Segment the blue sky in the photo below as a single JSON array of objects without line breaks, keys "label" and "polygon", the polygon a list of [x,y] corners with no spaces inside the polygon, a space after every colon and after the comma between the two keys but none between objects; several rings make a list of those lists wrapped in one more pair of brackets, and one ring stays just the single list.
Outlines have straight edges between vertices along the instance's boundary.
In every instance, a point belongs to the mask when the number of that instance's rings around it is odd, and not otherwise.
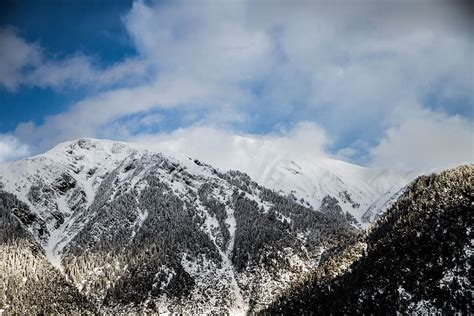
[{"label": "blue sky", "polygon": [[[94,57],[94,61],[103,67],[109,66],[126,58],[137,54],[120,17],[131,9],[132,1],[8,1],[2,1],[0,13],[0,20],[3,27],[13,27],[19,36],[28,42],[39,43],[47,56],[51,58],[61,58],[80,53]],[[58,91],[30,86],[26,86],[13,92],[5,89],[0,90],[0,118],[0,132],[7,132],[15,127],[19,123],[31,120],[40,123],[45,116],[59,113],[82,97],[87,96],[87,91],[66,86],[64,90]]]},{"label": "blue sky", "polygon": [[366,0],[357,2],[333,1],[182,1],[2,1],[0,14],[0,161],[12,160],[44,151],[60,142],[81,137],[96,137],[132,141],[195,140],[195,134],[203,133],[202,142],[213,140],[217,152],[220,141],[208,133],[268,141],[295,137],[293,151],[307,152],[306,143],[314,147],[314,157],[331,157],[369,166],[412,168],[445,166],[473,160],[473,31],[472,6],[462,1],[379,2]]}]

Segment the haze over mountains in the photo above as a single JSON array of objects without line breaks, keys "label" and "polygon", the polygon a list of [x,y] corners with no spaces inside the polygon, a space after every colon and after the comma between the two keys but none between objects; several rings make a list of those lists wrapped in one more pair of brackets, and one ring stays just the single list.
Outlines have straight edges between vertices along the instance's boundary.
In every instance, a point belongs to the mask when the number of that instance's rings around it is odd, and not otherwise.
[{"label": "haze over mountains", "polygon": [[[315,273],[328,281],[342,274],[362,256],[371,239],[362,228],[377,220],[399,198],[415,202],[413,195],[406,196],[406,186],[415,175],[363,168],[340,161],[327,159],[308,161],[277,160],[264,166],[256,180],[239,171],[219,170],[197,159],[175,153],[176,159],[145,148],[141,145],[91,139],[81,139],[61,144],[44,154],[19,161],[0,165],[0,191],[2,256],[1,267],[2,302],[0,308],[4,313],[80,312],[84,313],[139,312],[207,312],[241,313],[262,311],[274,304]],[[472,165],[454,174],[458,180],[447,186],[445,207],[463,212],[465,229],[472,218],[472,195],[468,189],[472,182]],[[463,289],[451,306],[463,306],[468,287],[463,282]],[[431,292],[422,297],[435,310],[444,308],[436,301],[429,301]],[[358,310],[376,311],[379,305],[377,300]],[[452,193],[462,201],[463,209],[449,199]],[[331,306],[312,308],[329,313]],[[399,203],[402,214],[407,204]],[[464,236],[459,247],[466,247]],[[409,310],[406,303],[399,311]],[[431,190],[428,184],[423,190]]]}]

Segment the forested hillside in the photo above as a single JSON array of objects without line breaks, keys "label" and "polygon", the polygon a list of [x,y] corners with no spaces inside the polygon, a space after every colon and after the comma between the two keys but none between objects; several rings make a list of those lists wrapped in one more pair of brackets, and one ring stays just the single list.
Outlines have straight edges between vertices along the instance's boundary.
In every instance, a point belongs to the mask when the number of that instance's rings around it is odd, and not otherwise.
[{"label": "forested hillside", "polygon": [[11,315],[59,314],[69,314],[73,313],[92,314],[96,312],[94,305],[89,303],[73,284],[67,281],[65,277],[48,262],[41,248],[23,226],[22,222],[29,223],[36,219],[27,206],[11,194],[4,192],[0,190],[0,314]]},{"label": "forested hillside", "polygon": [[415,312],[452,314],[457,313],[470,314],[473,294],[472,283],[470,279],[473,249],[472,238],[474,194],[473,185],[474,165],[466,165],[434,175],[419,177],[409,186],[398,200],[376,224],[369,232],[366,238],[367,248],[360,259],[355,261],[344,273],[334,278],[324,278],[316,274],[304,282],[292,288],[267,310],[272,313],[295,314],[333,313],[382,314],[409,313]]}]

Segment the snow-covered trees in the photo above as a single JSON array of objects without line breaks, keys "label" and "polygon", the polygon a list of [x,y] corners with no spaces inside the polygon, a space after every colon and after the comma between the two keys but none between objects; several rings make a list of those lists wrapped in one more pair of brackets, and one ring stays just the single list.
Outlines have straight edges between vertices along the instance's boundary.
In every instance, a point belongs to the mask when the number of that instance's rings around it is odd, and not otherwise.
[{"label": "snow-covered trees", "polygon": [[[256,309],[263,306],[301,273],[301,269],[317,264],[322,249],[330,249],[355,238],[358,232],[342,217],[334,217],[305,207],[293,197],[285,197],[258,185],[245,174],[235,171],[221,173],[199,161],[192,161],[186,166],[158,154],[146,154],[141,157],[133,155],[101,175],[97,166],[89,165],[74,168],[71,173],[63,172],[53,176],[52,181],[36,178],[26,195],[32,206],[48,210],[40,217],[26,207],[11,208],[11,212],[44,244],[48,243],[50,231],[60,230],[65,234],[56,241],[63,244],[58,255],[65,278],[90,302],[104,311],[116,312],[161,311],[189,312],[194,311],[229,311],[237,296],[241,296],[244,304]],[[84,177],[100,181],[93,201],[88,201],[84,186],[70,174],[84,170]],[[210,301],[219,302],[219,306],[213,305]]]},{"label": "snow-covered trees", "polygon": [[[290,291],[272,306],[269,311],[283,313],[303,312],[320,313],[392,314],[399,313],[431,314],[436,313],[447,314],[460,313],[468,315],[472,313],[472,282],[469,277],[472,263],[472,236],[474,195],[473,187],[474,165],[466,165],[434,175],[419,177],[406,189],[404,193],[370,231],[366,237],[367,248],[360,259],[355,261],[345,273],[333,279],[327,279],[320,275],[316,275]],[[344,255],[361,244],[357,243],[343,251]],[[326,275],[335,269],[330,265]],[[343,257],[335,255],[329,261]]]},{"label": "snow-covered trees", "polygon": [[67,281],[45,258],[43,251],[24,227],[36,219],[25,204],[21,202],[13,195],[0,190],[0,310],[7,315],[63,314],[93,314],[96,310],[93,304],[87,301],[84,296],[80,294],[76,287]]}]

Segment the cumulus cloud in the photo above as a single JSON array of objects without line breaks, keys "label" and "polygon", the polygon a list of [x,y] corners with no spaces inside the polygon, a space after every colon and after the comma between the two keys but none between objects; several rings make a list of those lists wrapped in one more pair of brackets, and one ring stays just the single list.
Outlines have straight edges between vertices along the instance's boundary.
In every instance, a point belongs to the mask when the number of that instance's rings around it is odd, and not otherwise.
[{"label": "cumulus cloud", "polygon": [[[83,136],[96,136],[119,139],[137,138],[153,124],[160,137],[188,138],[197,143],[205,141],[206,137],[195,138],[192,133],[210,133],[218,128],[219,133],[233,139],[234,131],[239,135],[246,135],[247,128],[265,126],[271,131],[254,146],[266,146],[262,139],[275,139],[274,131],[301,121],[312,121],[319,131],[310,134],[331,135],[332,144],[345,143],[345,148],[338,147],[338,155],[358,159],[368,153],[374,164],[383,165],[383,160],[390,161],[387,146],[403,147],[399,139],[412,121],[411,108],[430,110],[425,102],[427,95],[435,95],[441,104],[448,104],[451,99],[464,98],[467,109],[474,101],[472,90],[472,43],[470,29],[472,22],[460,9],[443,1],[385,2],[365,0],[357,3],[337,1],[274,1],[238,1],[223,5],[215,1],[156,3],[136,2],[123,20],[138,53],[135,59],[127,60],[108,69],[98,69],[88,56],[77,55],[58,61],[45,61],[37,45],[25,42],[14,36],[12,41],[24,51],[23,55],[38,55],[30,75],[21,74],[26,62],[12,62],[9,69],[0,71],[16,74],[2,83],[9,88],[28,83],[42,86],[81,85],[94,80],[105,83],[134,74],[146,73],[149,77],[145,83],[111,89],[86,98],[70,107],[66,112],[46,118],[42,124],[24,122],[17,127],[15,135],[24,142],[37,144],[37,150],[43,150],[60,141]],[[159,128],[168,120],[158,111],[177,107],[187,123],[175,132],[164,134]],[[446,105],[442,120],[448,122],[458,119]],[[446,149],[446,155],[459,156],[459,151]],[[209,130],[188,126],[212,126]],[[293,150],[305,153],[305,145]],[[418,163],[407,158],[402,164]],[[251,146],[244,142],[239,144],[246,148]],[[186,148],[193,150],[191,142]]]},{"label": "cumulus cloud", "polygon": [[17,159],[25,157],[29,155],[30,153],[28,146],[18,141],[15,137],[10,135],[0,134],[0,163]]},{"label": "cumulus cloud", "polygon": [[474,160],[474,136],[472,123],[458,116],[449,117],[443,114],[430,112],[425,110],[387,130],[384,137],[378,145],[371,150],[372,161],[375,166],[389,167],[392,168],[429,170],[435,168],[445,168],[455,166],[464,163],[472,163]]}]

